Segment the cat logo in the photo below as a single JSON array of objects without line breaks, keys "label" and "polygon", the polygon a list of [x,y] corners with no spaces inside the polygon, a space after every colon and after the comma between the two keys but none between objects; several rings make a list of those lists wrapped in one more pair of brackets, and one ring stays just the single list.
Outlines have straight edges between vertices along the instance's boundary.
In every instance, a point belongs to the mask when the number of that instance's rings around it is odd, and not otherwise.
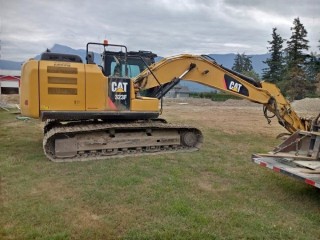
[{"label": "cat logo", "polygon": [[224,85],[224,89],[240,94],[245,96],[249,96],[249,92],[245,85],[244,85],[237,80],[233,78],[233,77],[226,74],[225,73],[223,81]]},{"label": "cat logo", "polygon": [[242,85],[243,84],[237,83],[233,82],[235,81],[230,81],[230,83],[228,89],[239,93],[241,89]]},{"label": "cat logo", "polygon": [[126,93],[127,91],[128,83],[126,82],[112,82],[111,87],[112,92],[121,93]]}]

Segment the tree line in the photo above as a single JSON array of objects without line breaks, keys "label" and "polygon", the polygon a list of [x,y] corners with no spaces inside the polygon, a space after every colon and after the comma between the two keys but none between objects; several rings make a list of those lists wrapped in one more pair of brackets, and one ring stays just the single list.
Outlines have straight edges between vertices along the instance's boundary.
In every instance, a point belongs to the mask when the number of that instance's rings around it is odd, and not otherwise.
[{"label": "tree line", "polygon": [[[298,17],[294,19],[292,28],[290,29],[292,33],[290,39],[287,40],[281,37],[276,27],[272,29],[272,40],[268,41],[269,45],[268,50],[270,56],[264,63],[268,66],[263,71],[262,80],[276,84],[285,96],[292,100],[302,99],[308,96],[315,96],[316,88],[315,84],[320,81],[320,60],[314,52],[308,53],[309,48],[307,37],[307,31]],[[260,80],[259,75],[253,70],[251,58],[243,53],[241,54],[238,53],[235,58],[232,70],[233,70],[258,80]],[[319,41],[319,51],[320,49],[320,39]],[[284,45],[286,42],[286,48]]]}]

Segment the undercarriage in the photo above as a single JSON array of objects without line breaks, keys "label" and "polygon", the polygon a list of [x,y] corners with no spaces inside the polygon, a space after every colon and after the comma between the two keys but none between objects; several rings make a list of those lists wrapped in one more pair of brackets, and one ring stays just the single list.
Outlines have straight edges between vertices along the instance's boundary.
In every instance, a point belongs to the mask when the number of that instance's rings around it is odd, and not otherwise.
[{"label": "undercarriage", "polygon": [[45,134],[43,144],[44,151],[46,155],[51,161],[59,162],[86,161],[119,157],[134,156],[152,154],[176,152],[187,152],[199,150],[203,141],[203,136],[200,130],[189,126],[168,124],[163,120],[157,119],[155,120],[126,121],[120,122],[86,121],[64,122],[51,121],[47,123],[45,127]]}]

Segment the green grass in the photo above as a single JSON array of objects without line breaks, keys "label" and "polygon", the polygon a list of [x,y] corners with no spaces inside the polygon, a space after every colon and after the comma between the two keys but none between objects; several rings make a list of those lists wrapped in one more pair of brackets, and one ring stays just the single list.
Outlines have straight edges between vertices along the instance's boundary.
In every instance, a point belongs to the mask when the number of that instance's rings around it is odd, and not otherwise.
[{"label": "green grass", "polygon": [[42,131],[40,123],[36,120],[20,121],[15,119],[15,115],[0,111],[0,159],[1,189],[0,239],[320,239],[320,195],[318,190],[288,177],[280,175],[251,163],[251,153],[268,151],[276,144],[276,140],[270,137],[248,134],[229,135],[213,128],[202,129],[205,137],[205,142],[201,151],[193,153],[183,153],[88,162],[64,163],[54,163],[47,160],[42,153]]}]

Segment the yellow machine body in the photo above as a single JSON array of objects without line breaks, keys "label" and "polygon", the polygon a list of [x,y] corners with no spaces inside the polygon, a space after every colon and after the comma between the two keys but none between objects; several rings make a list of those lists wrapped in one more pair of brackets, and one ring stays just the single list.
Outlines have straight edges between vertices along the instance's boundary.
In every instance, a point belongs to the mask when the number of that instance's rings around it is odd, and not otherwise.
[{"label": "yellow machine body", "polygon": [[[129,79],[121,78],[110,78],[103,75],[100,67],[95,64],[84,64],[82,63],[28,60],[22,67],[21,92],[20,102],[22,115],[34,118],[53,119],[49,113],[55,113],[56,119],[64,114],[69,116],[73,119],[92,119],[96,115],[103,119],[103,116],[110,117],[110,113],[115,114],[120,111],[123,114],[127,113],[134,118],[134,113],[143,118],[142,114],[152,113],[152,115],[157,115],[159,107],[159,100],[155,98],[142,97],[136,98],[133,82]],[[121,103],[124,98],[128,98],[126,104]],[[114,99],[108,94],[113,94]]]}]

